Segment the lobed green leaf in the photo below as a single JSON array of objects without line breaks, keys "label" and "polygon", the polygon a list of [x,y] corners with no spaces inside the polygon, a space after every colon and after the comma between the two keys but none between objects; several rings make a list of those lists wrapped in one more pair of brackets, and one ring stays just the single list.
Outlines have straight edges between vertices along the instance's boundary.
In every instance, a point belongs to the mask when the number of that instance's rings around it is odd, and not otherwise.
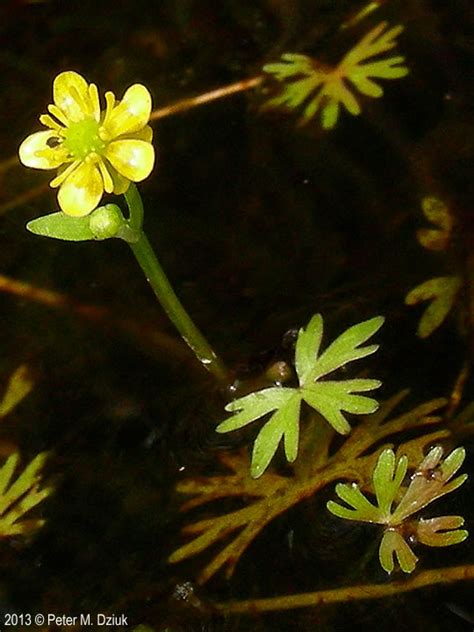
[{"label": "lobed green leaf", "polygon": [[250,394],[233,401],[226,405],[225,410],[229,412],[241,411],[233,416],[222,422],[217,426],[216,432],[223,433],[238,429],[277,409],[286,403],[293,395],[294,389],[282,387],[271,387]]},{"label": "lobed green leaf", "polygon": [[431,279],[413,288],[405,297],[405,303],[408,305],[414,305],[423,301],[430,300],[431,302],[424,312],[420,320],[417,331],[417,335],[421,338],[426,338],[438,328],[446,318],[453,306],[459,292],[462,286],[462,281],[460,277],[456,276],[446,276]]},{"label": "lobed green leaf", "polygon": [[382,315],[362,322],[350,327],[337,338],[323,353],[317,360],[314,367],[311,372],[310,379],[315,380],[326,375],[350,362],[364,357],[373,353],[378,349],[378,345],[372,345],[365,347],[359,347],[378,331],[384,322]]},{"label": "lobed green leaf", "polygon": [[259,433],[255,441],[252,454],[251,475],[254,478],[258,478],[264,473],[276,452],[281,439],[284,438],[285,455],[288,461],[292,462],[296,459],[298,447],[299,431],[299,419],[301,399],[296,391],[296,394],[285,403],[280,408],[263,427]]}]

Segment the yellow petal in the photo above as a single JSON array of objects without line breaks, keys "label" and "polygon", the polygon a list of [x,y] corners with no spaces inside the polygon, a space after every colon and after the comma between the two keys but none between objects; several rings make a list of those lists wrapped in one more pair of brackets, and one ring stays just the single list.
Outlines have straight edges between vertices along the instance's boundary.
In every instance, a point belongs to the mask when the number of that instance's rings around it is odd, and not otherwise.
[{"label": "yellow petal", "polygon": [[146,125],[143,129],[136,133],[136,138],[151,143],[151,142],[153,138],[153,132],[152,128],[148,125]]},{"label": "yellow petal", "polygon": [[105,160],[100,159],[97,164],[102,177],[105,193],[112,193],[114,188],[113,180]]},{"label": "yellow petal", "polygon": [[82,76],[75,72],[71,71],[67,71],[59,74],[55,79],[53,83],[53,97],[55,105],[65,114],[66,118],[72,122],[78,122],[89,116],[93,115],[95,109],[90,96],[87,82]]},{"label": "yellow petal", "polygon": [[110,138],[115,138],[121,135],[138,131],[146,125],[150,117],[152,103],[150,94],[146,87],[140,84],[134,84],[126,91],[122,100],[113,109],[110,114],[104,122],[104,125]]},{"label": "yellow petal", "polygon": [[51,147],[47,144],[49,139],[58,139],[57,133],[52,130],[48,130],[35,133],[27,137],[20,146],[19,151],[19,156],[20,160],[25,166],[40,169],[54,169],[61,165],[64,161],[64,152],[56,150],[58,148]]},{"label": "yellow petal", "polygon": [[120,140],[132,139],[133,140],[142,140],[151,143],[153,138],[153,132],[152,128],[148,125],[139,130],[129,134],[121,135],[119,139]]},{"label": "yellow petal", "polygon": [[119,174],[132,181],[137,182],[141,181],[147,177],[152,171],[154,164],[154,148],[150,143],[140,140],[125,139],[112,142],[108,145],[105,154],[106,157]]},{"label": "yellow petal", "polygon": [[80,165],[64,182],[61,186],[58,193],[58,199],[59,205],[63,212],[68,215],[77,217],[86,215],[93,211],[98,205],[103,194],[104,190],[102,178],[97,165],[91,162],[85,162]]},{"label": "yellow petal", "polygon": [[121,175],[110,165],[108,165],[108,170],[112,178],[113,182],[113,193],[116,195],[120,195],[126,192],[130,185],[130,180]]}]

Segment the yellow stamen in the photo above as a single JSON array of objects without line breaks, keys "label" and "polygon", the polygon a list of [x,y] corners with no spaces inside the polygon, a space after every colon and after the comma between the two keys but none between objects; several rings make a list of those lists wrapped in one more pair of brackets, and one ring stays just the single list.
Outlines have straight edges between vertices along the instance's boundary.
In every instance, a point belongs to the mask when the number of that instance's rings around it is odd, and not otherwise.
[{"label": "yellow stamen", "polygon": [[97,86],[94,84],[89,84],[89,96],[92,106],[92,110],[93,110],[92,114],[95,120],[99,123],[100,117],[100,104]]},{"label": "yellow stamen", "polygon": [[103,180],[104,185],[104,189],[106,193],[113,193],[113,181],[111,176],[104,161],[101,158],[98,162],[98,166]]},{"label": "yellow stamen", "polygon": [[44,114],[39,117],[39,119],[40,123],[45,126],[50,128],[60,133],[63,129],[63,127],[48,114]]},{"label": "yellow stamen", "polygon": [[51,188],[55,188],[59,187],[72,172],[81,164],[82,160],[76,160],[71,164],[55,178],[50,182]]},{"label": "yellow stamen", "polygon": [[69,120],[59,107],[53,104],[49,104],[51,105],[48,105],[48,111],[60,121],[64,126],[64,127],[68,127],[69,125]]},{"label": "yellow stamen", "polygon": [[107,126],[110,115],[112,111],[115,106],[116,101],[115,96],[112,92],[109,91],[105,93],[106,109],[104,118],[102,122],[102,130]]}]

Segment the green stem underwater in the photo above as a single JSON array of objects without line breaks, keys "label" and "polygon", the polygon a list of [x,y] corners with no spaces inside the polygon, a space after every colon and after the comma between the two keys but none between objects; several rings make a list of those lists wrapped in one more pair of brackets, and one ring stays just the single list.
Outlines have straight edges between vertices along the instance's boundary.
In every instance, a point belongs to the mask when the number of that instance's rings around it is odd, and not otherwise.
[{"label": "green stem underwater", "polygon": [[332,603],[339,603],[363,600],[378,599],[416,590],[430,586],[474,579],[474,564],[455,567],[441,568],[423,571],[411,578],[398,580],[387,583],[350,586],[333,589],[301,594],[279,596],[275,597],[213,604],[214,609],[226,615],[233,614],[247,614],[253,616],[259,613],[272,611],[291,610],[306,607],[317,607]]},{"label": "green stem underwater", "polygon": [[141,198],[135,185],[131,184],[125,195],[130,214],[128,222],[129,227],[137,234],[138,239],[134,241],[127,241],[130,247],[160,303],[170,319],[177,329],[184,340],[207,370],[212,373],[219,382],[225,382],[228,378],[227,371],[222,361],[216,354],[190,317],[176,295],[147,238],[142,229],[143,209]]}]

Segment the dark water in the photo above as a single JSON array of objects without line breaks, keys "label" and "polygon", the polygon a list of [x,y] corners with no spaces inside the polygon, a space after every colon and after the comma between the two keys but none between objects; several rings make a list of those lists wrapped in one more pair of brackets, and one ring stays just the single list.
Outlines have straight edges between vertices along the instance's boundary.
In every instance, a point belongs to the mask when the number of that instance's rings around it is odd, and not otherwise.
[{"label": "dark water", "polygon": [[[157,167],[140,189],[144,198],[146,231],[178,293],[200,328],[237,374],[257,376],[272,361],[285,357],[284,334],[307,323],[312,313],[323,312],[331,337],[347,326],[380,313],[388,318],[370,371],[383,380],[382,398],[410,386],[409,405],[448,394],[468,353],[467,338],[454,315],[426,342],[413,335],[423,309],[403,306],[406,291],[428,278],[449,273],[450,258],[421,249],[414,233],[423,223],[419,200],[429,194],[448,200],[458,215],[460,253],[472,252],[473,83],[472,78],[474,17],[470,2],[389,1],[349,33],[340,34],[339,25],[365,2],[309,0],[95,2],[4,0],[0,9],[2,89],[0,93],[1,160],[13,156],[20,141],[37,128],[37,117],[51,100],[51,80],[62,70],[73,70],[119,95],[133,82],[146,84],[157,107],[259,74],[262,65],[289,50],[336,60],[381,19],[406,25],[399,45],[411,70],[409,77],[386,84],[383,99],[363,101],[363,114],[356,119],[344,113],[334,131],[323,133],[317,121],[298,129],[294,115],[260,113],[261,97],[250,91],[154,122]],[[157,632],[259,630],[472,630],[472,584],[455,584],[368,602],[249,617],[211,615],[205,605],[217,601],[298,593],[352,583],[388,581],[374,562],[356,578],[350,574],[372,545],[372,530],[350,525],[349,532],[325,526],[324,504],[309,498],[266,528],[242,558],[231,580],[219,575],[203,587],[192,587],[207,554],[173,567],[165,559],[181,542],[180,497],[172,490],[183,471],[196,476],[213,471],[216,452],[230,443],[230,437],[216,437],[212,429],[222,418],[223,395],[182,346],[122,242],[70,244],[35,237],[24,230],[26,221],[57,208],[53,192],[46,192],[3,212],[0,218],[0,274],[67,295],[75,304],[63,310],[3,292],[0,298],[0,375],[3,385],[19,363],[27,362],[36,378],[36,389],[0,427],[0,441],[17,446],[28,459],[43,450],[51,450],[48,472],[57,490],[44,505],[45,526],[32,540],[4,540],[0,546],[0,611],[22,613],[124,612],[131,627],[146,622]],[[49,175],[16,167],[1,173],[0,205],[46,182]],[[470,540],[458,548],[420,551],[423,568],[474,562]],[[472,524],[472,481],[442,508],[460,513]],[[108,315],[98,320],[81,314],[78,304],[106,306]],[[169,349],[150,337],[156,331],[172,337]],[[463,471],[472,471],[472,437],[463,441],[469,454]],[[472,380],[467,381],[463,402],[472,401]]]}]

